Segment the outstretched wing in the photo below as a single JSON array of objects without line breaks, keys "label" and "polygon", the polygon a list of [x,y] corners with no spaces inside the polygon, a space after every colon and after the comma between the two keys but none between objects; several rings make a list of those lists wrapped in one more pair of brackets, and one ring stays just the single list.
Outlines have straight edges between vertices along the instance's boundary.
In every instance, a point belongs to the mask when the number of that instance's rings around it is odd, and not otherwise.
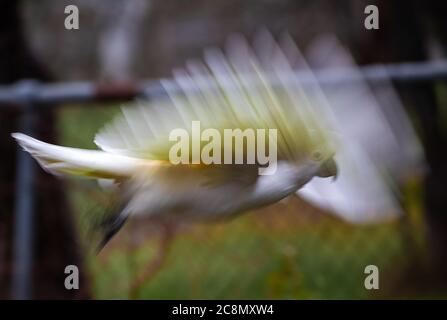
[{"label": "outstretched wing", "polygon": [[[200,121],[201,131],[210,128],[217,129],[223,138],[223,129],[277,129],[277,150],[279,159],[288,159],[299,160],[307,156],[317,148],[323,156],[331,156],[333,152],[327,125],[325,121],[326,114],[318,106],[311,104],[281,49],[277,45],[274,57],[268,65],[261,63],[261,59],[253,51],[242,37],[234,36],[230,40],[225,54],[217,49],[207,50],[204,55],[204,62],[194,61],[187,62],[185,69],[174,70],[173,79],[160,81],[168,96],[142,102],[122,109],[122,114],[98,133],[95,139],[96,144],[105,151],[117,154],[143,158],[167,160],[170,148],[175,143],[169,140],[170,132],[174,129],[185,129],[191,137],[191,121]],[[232,148],[233,155],[238,151]]]},{"label": "outstretched wing", "polygon": [[[393,89],[391,83],[383,82],[379,84],[371,85],[362,80],[342,87],[338,86],[322,85],[324,92],[334,111],[336,122],[339,126],[339,142],[335,158],[339,169],[339,177],[332,183],[319,179],[314,180],[297,192],[303,198],[338,215],[348,221],[362,223],[380,221],[398,216],[403,212],[397,197],[398,185],[410,174],[422,172],[424,161],[423,152],[415,133],[399,99]],[[351,72],[359,72],[351,56],[333,37],[320,37],[310,48],[309,60],[314,68],[342,68]],[[316,82],[314,87],[319,88]]]}]

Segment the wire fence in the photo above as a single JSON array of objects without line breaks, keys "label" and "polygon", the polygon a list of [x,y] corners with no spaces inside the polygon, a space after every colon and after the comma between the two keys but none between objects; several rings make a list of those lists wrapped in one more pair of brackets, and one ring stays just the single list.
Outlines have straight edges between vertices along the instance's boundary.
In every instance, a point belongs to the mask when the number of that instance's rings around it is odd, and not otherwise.
[{"label": "wire fence", "polygon": [[[407,263],[420,244],[417,239],[423,227],[413,223],[411,214],[396,222],[368,227],[353,227],[321,213],[298,199],[294,199],[278,205],[222,225],[212,226],[197,226],[185,232],[181,230],[176,233],[177,240],[169,249],[172,253],[167,257],[159,257],[164,263],[163,272],[148,284],[140,284],[140,295],[147,298],[322,298],[364,297],[371,293],[363,287],[364,267],[369,264],[381,265],[390,277],[400,272],[399,267]],[[0,87],[0,106],[21,109],[20,131],[32,136],[35,130],[34,124],[41,108],[57,107],[75,103],[76,107],[84,110],[77,115],[82,118],[89,112],[95,112],[94,108],[85,109],[86,103],[99,103],[109,105],[142,97],[150,99],[165,94],[160,82],[150,81],[134,84],[118,84],[100,85],[88,82],[44,84],[29,79],[13,85]],[[29,299],[32,274],[34,216],[33,161],[27,153],[18,150],[16,182],[14,257],[16,270],[12,286],[14,299]],[[392,81],[396,83],[412,83],[447,79],[447,60],[429,63],[413,63],[367,66],[356,71],[339,69],[315,72],[315,76],[321,84],[343,85],[362,80],[370,82]],[[130,225],[119,237],[115,246],[110,247],[107,261],[91,268],[96,280],[95,287],[99,296],[111,298],[119,296],[120,290],[126,291],[138,268],[146,261],[158,258],[151,238],[131,253],[133,264],[127,265],[128,277],[117,277],[116,270],[123,269],[121,258],[126,250],[118,250],[126,238],[135,234],[134,229],[150,227]],[[94,210],[87,207],[84,200],[91,194],[74,187],[72,191],[73,203],[77,211]],[[306,81],[311,82],[309,74],[301,73],[298,78],[306,85]]]}]

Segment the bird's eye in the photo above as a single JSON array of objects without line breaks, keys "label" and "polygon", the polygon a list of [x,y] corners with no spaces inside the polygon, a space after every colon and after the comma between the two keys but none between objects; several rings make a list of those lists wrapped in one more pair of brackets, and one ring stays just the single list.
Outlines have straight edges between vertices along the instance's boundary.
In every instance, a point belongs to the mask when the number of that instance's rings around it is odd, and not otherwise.
[{"label": "bird's eye", "polygon": [[312,154],[312,159],[315,161],[320,161],[322,158],[322,153],[318,151],[314,151]]}]

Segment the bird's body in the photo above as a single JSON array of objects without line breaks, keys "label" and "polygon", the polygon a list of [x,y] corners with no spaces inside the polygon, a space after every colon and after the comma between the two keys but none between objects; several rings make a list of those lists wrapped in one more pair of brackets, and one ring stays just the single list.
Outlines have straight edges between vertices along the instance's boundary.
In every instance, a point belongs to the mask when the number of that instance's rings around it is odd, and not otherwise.
[{"label": "bird's body", "polygon": [[51,145],[19,133],[14,133],[14,137],[24,149],[34,156],[47,171],[57,174],[64,173],[77,174],[114,182],[120,211],[108,217],[102,223],[105,235],[100,247],[104,246],[123,225],[128,217],[145,217],[154,218],[158,221],[169,223],[174,222],[213,222],[227,219],[244,212],[274,203],[294,193],[316,176],[331,176],[336,174],[336,166],[332,159],[323,162],[310,158],[299,163],[283,160],[278,161],[275,173],[270,175],[258,175],[258,165],[173,165],[165,161],[150,160],[108,153],[104,151],[86,150]]},{"label": "bird's body", "polygon": [[87,150],[51,145],[22,134],[16,133],[14,137],[26,151],[30,152],[46,170],[55,174],[66,173],[75,174],[108,180],[113,179],[118,189],[119,201],[125,203],[121,213],[125,215],[146,216],[170,219],[204,221],[220,220],[242,212],[276,202],[298,190],[315,176],[322,176],[326,175],[320,162],[310,159],[299,163],[283,160],[278,161],[275,173],[271,175],[258,175],[258,165],[237,165],[233,164],[209,165],[173,165],[165,161],[151,160],[113,154],[103,151]]},{"label": "bird's body", "polygon": [[319,165],[301,167],[281,160],[274,175],[258,175],[256,166],[247,166],[241,167],[229,165],[209,166],[200,169],[181,166],[159,170],[151,178],[141,175],[134,177],[127,192],[129,196],[129,201],[126,208],[136,216],[173,217],[177,220],[213,221],[227,218],[239,213],[276,202],[293,193],[319,173]]}]

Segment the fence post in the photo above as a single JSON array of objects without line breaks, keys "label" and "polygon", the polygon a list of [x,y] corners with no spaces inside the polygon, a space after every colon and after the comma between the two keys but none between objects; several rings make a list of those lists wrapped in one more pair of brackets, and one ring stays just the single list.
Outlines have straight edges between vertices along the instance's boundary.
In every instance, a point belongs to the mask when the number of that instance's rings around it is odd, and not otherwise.
[{"label": "fence post", "polygon": [[[12,281],[12,299],[28,299],[32,298],[32,274],[34,239],[34,180],[35,170],[33,161],[31,157],[28,153],[22,151],[19,146],[17,157],[15,196],[14,240],[13,254],[15,270]],[[19,83],[17,89],[20,104],[23,106],[23,112],[20,117],[19,122],[19,131],[29,135],[33,135],[35,127],[35,112],[33,102],[33,96],[35,92],[36,81],[26,80]]]}]

